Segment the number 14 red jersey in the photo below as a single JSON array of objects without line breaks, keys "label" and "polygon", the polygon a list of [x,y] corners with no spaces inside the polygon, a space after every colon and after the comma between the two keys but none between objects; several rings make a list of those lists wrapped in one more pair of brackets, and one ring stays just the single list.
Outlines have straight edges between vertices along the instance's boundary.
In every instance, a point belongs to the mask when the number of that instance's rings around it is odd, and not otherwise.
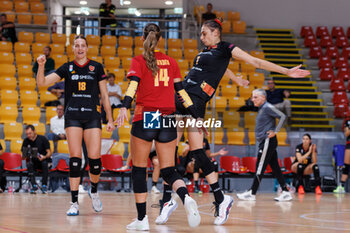
[{"label": "number 14 red jersey", "polygon": [[148,69],[145,61],[142,55],[137,56],[132,59],[131,66],[129,71],[127,77],[135,76],[141,79],[136,93],[136,107],[133,122],[138,121],[143,119],[143,112],[148,111],[155,111],[159,110],[164,115],[170,114],[175,112],[174,81],[175,78],[181,78],[180,71],[178,65],[174,59],[160,52],[155,52],[157,63],[159,69],[155,78],[152,74],[152,71]]}]

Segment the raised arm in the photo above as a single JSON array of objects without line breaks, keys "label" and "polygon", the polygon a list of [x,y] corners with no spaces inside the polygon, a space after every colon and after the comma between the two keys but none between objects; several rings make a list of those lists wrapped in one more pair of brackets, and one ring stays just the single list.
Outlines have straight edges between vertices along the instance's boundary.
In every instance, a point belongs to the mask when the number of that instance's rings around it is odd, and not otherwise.
[{"label": "raised arm", "polygon": [[45,86],[49,86],[60,80],[60,78],[56,73],[52,73],[46,76],[44,75],[46,59],[45,55],[40,55],[37,59],[38,65],[38,69],[36,78],[37,80],[37,86],[40,87]]},{"label": "raised arm", "polygon": [[226,69],[225,76],[229,77],[231,80],[239,86],[247,86],[249,85],[249,81],[242,78],[242,76],[236,76],[230,69]]},{"label": "raised arm", "polygon": [[257,68],[262,69],[269,71],[281,73],[293,78],[301,78],[311,74],[310,73],[310,72],[306,70],[300,69],[301,65],[299,65],[290,69],[280,66],[268,61],[254,57],[237,47],[235,47],[232,51],[232,57],[239,60],[242,60],[252,65]]}]

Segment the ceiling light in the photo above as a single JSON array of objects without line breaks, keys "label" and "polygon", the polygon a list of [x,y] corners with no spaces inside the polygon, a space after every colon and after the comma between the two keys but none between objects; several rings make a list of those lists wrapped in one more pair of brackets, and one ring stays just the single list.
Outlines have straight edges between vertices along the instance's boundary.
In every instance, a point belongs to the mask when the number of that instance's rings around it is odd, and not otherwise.
[{"label": "ceiling light", "polygon": [[74,14],[81,14],[81,11],[75,11]]},{"label": "ceiling light", "polygon": [[123,2],[125,6],[126,5],[130,5],[131,3],[132,2],[127,0]]},{"label": "ceiling light", "polygon": [[81,6],[82,5],[87,5],[87,1],[84,0],[79,2]]},{"label": "ceiling light", "polygon": [[168,5],[173,5],[173,1],[167,0],[169,1],[165,1],[165,4]]},{"label": "ceiling light", "polygon": [[136,9],[135,14],[137,17],[141,16],[141,13],[138,9],[137,11]]}]

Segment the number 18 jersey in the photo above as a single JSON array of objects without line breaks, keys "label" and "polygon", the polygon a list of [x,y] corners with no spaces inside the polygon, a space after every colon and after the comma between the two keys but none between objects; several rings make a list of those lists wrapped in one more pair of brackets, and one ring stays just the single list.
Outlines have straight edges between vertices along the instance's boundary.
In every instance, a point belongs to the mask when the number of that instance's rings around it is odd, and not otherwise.
[{"label": "number 18 jersey", "polygon": [[127,77],[135,76],[141,79],[140,80],[136,94],[136,107],[133,122],[138,121],[143,119],[143,112],[154,111],[159,110],[164,116],[175,112],[175,100],[174,96],[175,92],[174,87],[174,78],[181,78],[180,71],[178,65],[174,59],[160,52],[155,52],[155,55],[159,69],[155,78],[152,74],[152,71],[148,69],[145,61],[142,55],[137,56],[132,59],[131,66],[127,75]]}]

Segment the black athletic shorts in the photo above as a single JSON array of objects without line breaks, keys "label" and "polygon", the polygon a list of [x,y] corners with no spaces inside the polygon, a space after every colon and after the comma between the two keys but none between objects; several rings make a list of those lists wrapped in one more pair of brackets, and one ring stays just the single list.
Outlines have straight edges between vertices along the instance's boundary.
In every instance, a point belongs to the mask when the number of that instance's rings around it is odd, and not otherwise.
[{"label": "black athletic shorts", "polygon": [[102,121],[98,119],[88,120],[81,120],[65,119],[64,126],[65,128],[72,127],[78,127],[83,129],[84,130],[88,129],[97,128],[102,129],[101,122]]},{"label": "black athletic shorts", "polygon": [[153,157],[157,156],[157,155],[156,151],[152,151],[151,153],[150,151],[149,158],[152,162]]},{"label": "black athletic shorts", "polygon": [[[200,118],[204,119],[205,115],[206,107],[206,101],[194,95],[190,95],[190,97],[193,103],[196,108],[197,113]],[[175,100],[176,110],[176,114],[183,115],[190,115],[190,113],[188,111],[179,100],[176,94],[175,95]]]},{"label": "black athletic shorts", "polygon": [[[165,143],[170,142],[176,139],[177,139],[177,132],[176,127],[172,127],[174,126],[172,125],[167,128],[163,128],[162,125],[160,129],[145,129],[143,126],[143,120],[138,121],[134,122],[132,124],[131,134],[136,137],[150,142],[155,139],[158,142]],[[171,120],[175,121],[175,117],[171,117]]]},{"label": "black athletic shorts", "polygon": [[350,143],[346,143],[346,145],[345,149],[350,149]]}]

